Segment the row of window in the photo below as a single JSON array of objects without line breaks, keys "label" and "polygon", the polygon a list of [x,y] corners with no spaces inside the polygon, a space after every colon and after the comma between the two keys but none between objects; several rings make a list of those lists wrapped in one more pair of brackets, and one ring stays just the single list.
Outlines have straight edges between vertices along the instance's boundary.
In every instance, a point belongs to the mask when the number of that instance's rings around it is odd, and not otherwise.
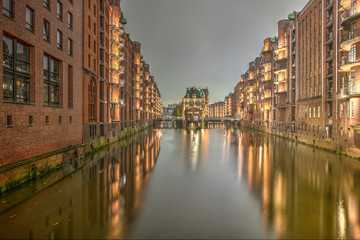
[{"label": "row of window", "polygon": [[[19,102],[30,103],[30,53],[29,46],[19,41],[4,34],[3,37],[3,97],[5,101]],[[60,62],[56,59],[48,55],[44,54],[43,58],[44,104],[49,105],[59,105],[59,68]],[[68,69],[68,107],[71,108],[73,103],[73,97],[72,84],[73,86],[72,74],[73,68],[69,64]]]},{"label": "row of window", "polygon": [[[44,18],[43,29],[43,39],[47,41],[50,41],[50,23],[46,20]],[[57,47],[62,50],[63,48],[63,33],[59,30],[57,30]],[[68,54],[72,56],[73,52],[73,43],[72,39],[68,38],[68,45],[67,43],[68,50]]]},{"label": "row of window", "polygon": [[[14,18],[14,0],[3,0],[3,14],[11,18]],[[34,31],[34,10],[28,6],[26,6],[26,28],[32,31]],[[57,1],[57,18],[61,20],[63,19],[63,9],[61,1]],[[71,12],[68,12],[68,26],[71,30],[72,29],[73,23],[73,17]],[[50,10],[50,5],[49,0],[43,0],[43,4],[46,8]],[[72,0],[69,0],[70,3],[72,3]]]},{"label": "row of window", "polygon": [[[12,128],[13,126],[13,119],[11,115],[7,115],[6,121],[6,125],[8,128]],[[28,126],[33,126],[34,122],[33,120],[33,116],[31,114],[28,118]],[[45,116],[45,125],[50,125],[49,116]],[[62,116],[59,116],[58,119],[58,123],[59,125],[63,124],[63,121]],[[72,124],[72,116],[69,116],[69,124]]]},{"label": "row of window", "polygon": [[[316,108],[315,106],[313,107],[306,107],[305,110],[305,119],[307,118],[311,119],[312,118],[320,118],[321,112],[321,108],[319,105],[317,108],[317,115],[316,112]],[[355,105],[352,101],[347,104],[347,117],[350,118],[354,118],[355,116]],[[340,118],[342,118],[344,114],[344,104],[340,104]],[[330,117],[332,117],[332,105],[330,110],[331,114]]]}]

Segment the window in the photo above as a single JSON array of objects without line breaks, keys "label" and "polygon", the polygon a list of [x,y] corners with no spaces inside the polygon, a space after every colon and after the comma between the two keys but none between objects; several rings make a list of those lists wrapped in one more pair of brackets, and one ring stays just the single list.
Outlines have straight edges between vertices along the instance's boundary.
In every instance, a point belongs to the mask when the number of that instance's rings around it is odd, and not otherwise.
[{"label": "window", "polygon": [[11,115],[7,115],[7,127],[12,127],[12,116]]},{"label": "window", "polygon": [[343,104],[340,104],[340,118],[344,117],[343,116],[344,109]]},{"label": "window", "polygon": [[96,5],[94,5],[94,12],[93,13],[96,18]]},{"label": "window", "polygon": [[45,119],[45,124],[48,125],[49,125],[49,116],[46,116]]},{"label": "window", "polygon": [[90,58],[90,53],[88,56],[88,67],[90,68],[91,67]]},{"label": "window", "polygon": [[57,4],[57,18],[61,20],[62,20],[62,3],[58,1]]},{"label": "window", "polygon": [[89,122],[96,122],[96,85],[94,80],[92,79],[91,79],[88,90],[89,92],[88,96],[89,96],[89,116]]},{"label": "window", "polygon": [[312,114],[311,107],[309,107],[309,119],[311,119]]},{"label": "window", "polygon": [[72,13],[68,12],[68,28],[72,29],[73,25],[73,18]]},{"label": "window", "polygon": [[33,9],[32,9],[27,6],[26,9],[26,28],[32,31],[34,31],[34,13]]},{"label": "window", "polygon": [[94,48],[94,52],[96,53],[96,41],[94,40],[93,44]]},{"label": "window", "polygon": [[355,106],[353,105],[355,105],[353,101],[351,101],[350,104],[350,118],[354,118],[355,116]]},{"label": "window", "polygon": [[49,37],[50,29],[50,23],[46,20],[44,18],[43,33],[43,39],[47,41],[50,41],[50,35]]},{"label": "window", "polygon": [[60,49],[62,49],[62,32],[58,30],[57,31],[57,47]]},{"label": "window", "polygon": [[69,0],[70,3],[73,4],[73,0]]},{"label": "window", "polygon": [[96,34],[96,23],[93,24],[94,28],[93,26],[94,34]]},{"label": "window", "polygon": [[320,118],[320,114],[321,108],[322,107],[318,106],[318,118]]},{"label": "window", "polygon": [[91,38],[89,34],[88,37],[88,48],[91,48]]},{"label": "window", "polygon": [[68,65],[68,108],[73,108],[73,67],[70,65]]},{"label": "window", "polygon": [[59,105],[59,62],[53,58],[47,55],[44,55],[43,60],[44,68],[43,66],[44,72],[44,104],[49,105]]},{"label": "window", "polygon": [[316,118],[316,109],[314,105],[313,110],[313,118]]},{"label": "window", "polygon": [[29,47],[26,45],[4,34],[3,37],[3,95],[5,101],[22,102],[29,102],[30,92],[30,66]]},{"label": "window", "polygon": [[72,124],[72,116],[69,116],[69,123]]},{"label": "window", "polygon": [[33,116],[29,116],[29,120],[28,124],[29,126],[33,126]]},{"label": "window", "polygon": [[90,16],[89,14],[88,19],[88,25],[89,29],[91,29]]},{"label": "window", "polygon": [[62,123],[62,118],[63,117],[59,116],[58,123],[60,126]]},{"label": "window", "polygon": [[13,1],[11,0],[4,0],[2,1],[3,3],[3,14],[11,18],[13,18]]},{"label": "window", "polygon": [[93,62],[94,71],[96,71],[96,59],[94,57]]},{"label": "window", "polygon": [[349,62],[355,62],[356,60],[356,45],[352,45],[350,49],[350,54],[349,52],[348,58]]},{"label": "window", "polygon": [[68,54],[71,55],[72,55],[73,51],[73,49],[72,40],[70,39],[68,39]]},{"label": "window", "polygon": [[43,6],[48,9],[50,9],[49,0],[43,0]]}]

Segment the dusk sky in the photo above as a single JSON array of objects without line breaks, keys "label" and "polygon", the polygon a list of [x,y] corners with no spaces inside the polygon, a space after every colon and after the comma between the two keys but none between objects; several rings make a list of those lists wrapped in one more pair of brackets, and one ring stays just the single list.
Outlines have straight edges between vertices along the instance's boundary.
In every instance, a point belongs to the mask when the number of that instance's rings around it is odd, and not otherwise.
[{"label": "dusk sky", "polygon": [[161,0],[121,0],[121,6],[125,17],[128,21],[126,32],[130,33],[131,39],[142,43],[142,53],[146,62],[150,64],[150,72],[154,76],[161,93],[163,105],[180,102],[185,94],[186,88],[192,86],[204,88],[208,87],[210,94],[210,102],[223,101],[225,96],[231,92],[243,73],[247,70],[249,62],[259,55],[263,46],[263,39],[277,35],[277,22],[282,19],[287,18],[288,14],[294,11],[300,11],[309,0]]}]

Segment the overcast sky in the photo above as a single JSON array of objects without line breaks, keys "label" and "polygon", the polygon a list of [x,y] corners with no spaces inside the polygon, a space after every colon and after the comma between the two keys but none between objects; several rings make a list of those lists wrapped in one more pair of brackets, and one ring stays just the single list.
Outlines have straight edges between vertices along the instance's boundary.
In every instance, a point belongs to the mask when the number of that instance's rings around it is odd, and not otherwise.
[{"label": "overcast sky", "polygon": [[154,76],[162,96],[163,105],[180,102],[185,93],[187,87],[195,86],[209,89],[211,103],[223,100],[226,95],[232,91],[241,76],[248,69],[248,63],[260,54],[263,46],[263,39],[277,35],[277,22],[282,19],[287,18],[288,14],[294,11],[300,11],[309,0],[121,0],[121,6],[128,23],[125,31],[129,33],[131,39],[142,43],[142,53],[146,62],[150,64],[150,72]]}]

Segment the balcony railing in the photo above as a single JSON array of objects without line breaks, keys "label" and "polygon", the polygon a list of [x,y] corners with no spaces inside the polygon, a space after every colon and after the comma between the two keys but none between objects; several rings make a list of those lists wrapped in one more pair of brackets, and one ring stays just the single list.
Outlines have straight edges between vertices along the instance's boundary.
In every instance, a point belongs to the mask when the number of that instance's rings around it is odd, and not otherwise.
[{"label": "balcony railing", "polygon": [[332,41],[330,40],[333,40],[333,32],[330,32],[328,35],[327,33],[326,42]]},{"label": "balcony railing", "polygon": [[326,9],[329,9],[331,5],[332,7],[333,5],[333,0],[327,0]]},{"label": "balcony railing", "polygon": [[351,31],[350,31],[346,33],[341,36],[341,43],[343,43],[347,41],[351,40],[355,38],[360,37],[360,29],[356,29]]},{"label": "balcony railing", "polygon": [[341,25],[346,28],[350,27],[351,22],[355,19],[355,18],[360,16],[360,13],[356,11],[358,10],[355,8],[351,8],[351,9],[344,12],[341,16]]},{"label": "balcony railing", "polygon": [[344,56],[346,57],[341,58],[340,65],[343,66],[350,64],[352,64],[358,62],[354,56],[349,54],[350,55]]}]

